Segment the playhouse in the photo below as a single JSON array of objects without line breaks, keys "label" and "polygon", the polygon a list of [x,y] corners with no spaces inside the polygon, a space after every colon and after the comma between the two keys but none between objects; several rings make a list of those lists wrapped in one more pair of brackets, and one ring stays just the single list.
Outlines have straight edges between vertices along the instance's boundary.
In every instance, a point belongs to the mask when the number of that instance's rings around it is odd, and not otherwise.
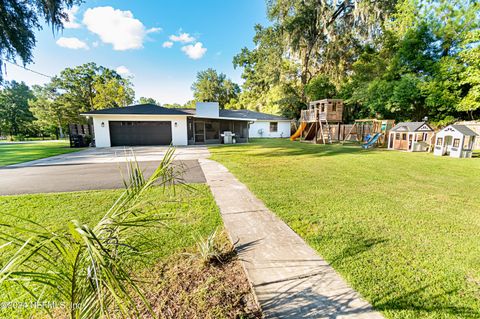
[{"label": "playhouse", "polygon": [[436,134],[436,138],[434,150],[434,155],[440,156],[447,155],[451,157],[460,158],[468,158],[472,156],[472,152],[475,141],[477,134],[471,129],[464,125],[449,125],[440,131]]},{"label": "playhouse", "polygon": [[388,140],[388,149],[393,150],[401,150],[413,152],[422,152],[428,151],[431,143],[430,142],[434,134],[434,130],[424,121],[420,122],[400,122],[390,130]]}]

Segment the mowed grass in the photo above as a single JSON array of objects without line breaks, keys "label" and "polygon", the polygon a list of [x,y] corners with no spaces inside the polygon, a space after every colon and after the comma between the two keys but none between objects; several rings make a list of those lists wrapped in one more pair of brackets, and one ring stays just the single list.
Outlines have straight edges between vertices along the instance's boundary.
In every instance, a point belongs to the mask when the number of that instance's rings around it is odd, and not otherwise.
[{"label": "mowed grass", "polygon": [[[186,250],[191,251],[198,237],[205,237],[221,225],[221,219],[216,205],[210,191],[206,185],[194,184],[190,188],[182,187],[176,187],[174,192],[170,186],[164,194],[161,187],[152,188],[148,194],[148,201],[157,208],[159,213],[165,213],[165,224],[146,229],[138,228],[133,231],[138,234],[130,241],[144,252],[138,255],[131,263],[132,272],[142,272],[172,255],[181,253]],[[102,190],[81,192],[8,196],[0,197],[0,224],[14,224],[18,226],[26,225],[25,221],[5,214],[10,214],[32,220],[48,227],[53,230],[67,226],[68,221],[75,219],[92,226],[104,215],[123,190]],[[0,287],[0,303],[12,301],[29,301],[28,297],[21,294],[21,290],[16,286]],[[6,309],[0,309],[0,317],[29,317],[31,309],[22,310]],[[13,252],[3,248],[0,252],[0,269],[4,266]],[[0,247],[5,243],[0,240]],[[40,317],[43,315],[35,314]]]},{"label": "mowed grass", "polygon": [[59,142],[55,141],[56,142],[44,142],[22,143],[0,143],[0,166],[10,165],[43,158],[68,153],[78,151],[78,148],[70,148],[68,140]]},{"label": "mowed grass", "polygon": [[278,215],[327,260],[347,281],[388,318],[480,318],[480,159],[457,159],[435,157],[431,154],[378,150],[361,150],[359,146],[325,145],[304,144],[287,140],[263,140],[241,145],[211,147],[212,157],[226,166]]}]

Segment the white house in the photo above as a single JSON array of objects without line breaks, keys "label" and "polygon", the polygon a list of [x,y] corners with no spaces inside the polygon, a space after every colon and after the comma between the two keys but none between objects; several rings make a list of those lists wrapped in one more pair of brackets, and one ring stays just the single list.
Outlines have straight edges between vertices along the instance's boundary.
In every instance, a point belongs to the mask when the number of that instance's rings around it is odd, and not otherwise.
[{"label": "white house", "polygon": [[401,150],[414,152],[419,151],[427,151],[429,146],[429,141],[433,135],[434,131],[426,122],[400,122],[394,127],[390,130],[388,140],[388,149],[395,150]]},{"label": "white house", "polygon": [[[248,142],[249,137],[290,137],[290,120],[278,116],[244,110],[221,110],[216,102],[197,103],[195,109],[181,109],[167,108],[152,104],[145,104],[99,110],[81,114],[93,119],[95,142],[97,147],[148,145],[176,145],[213,144],[222,143],[222,134],[226,131],[234,132],[236,143]],[[262,134],[259,133],[262,128]]]},{"label": "white house", "polygon": [[471,129],[464,125],[449,125],[436,134],[436,138],[434,151],[434,155],[440,156],[447,155],[451,157],[462,158],[468,158],[472,156],[472,152],[475,140],[477,134]]}]

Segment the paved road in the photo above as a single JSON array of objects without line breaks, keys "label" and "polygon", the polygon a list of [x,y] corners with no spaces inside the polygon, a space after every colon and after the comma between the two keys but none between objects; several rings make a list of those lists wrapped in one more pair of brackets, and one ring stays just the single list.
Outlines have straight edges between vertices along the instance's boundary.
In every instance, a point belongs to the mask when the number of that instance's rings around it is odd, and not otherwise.
[{"label": "paved road", "polygon": [[[92,148],[72,153],[63,154],[38,160],[11,165],[11,167],[25,167],[49,165],[84,164],[117,163],[135,159],[139,162],[146,161],[161,161],[169,147],[163,146],[142,146],[140,147],[122,147],[100,148]],[[207,147],[203,146],[190,146],[186,147],[175,147],[174,160],[196,160],[202,158],[208,158],[210,154]]]},{"label": "paved road", "polygon": [[[35,193],[62,192],[88,190],[124,188],[120,172],[126,173],[126,162],[113,163],[62,164],[19,167],[12,166],[0,167],[0,195],[28,194]],[[177,168],[183,167],[184,171],[184,180],[188,183],[205,183],[205,178],[197,160],[182,160],[173,162]],[[158,165],[160,161],[142,161],[138,163],[145,172],[146,176],[150,175]]]}]

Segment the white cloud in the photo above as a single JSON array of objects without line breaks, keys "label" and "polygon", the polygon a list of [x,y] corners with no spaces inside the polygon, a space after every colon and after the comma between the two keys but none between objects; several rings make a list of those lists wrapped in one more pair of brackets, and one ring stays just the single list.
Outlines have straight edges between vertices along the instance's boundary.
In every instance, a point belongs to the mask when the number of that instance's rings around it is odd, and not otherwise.
[{"label": "white cloud", "polygon": [[97,47],[99,46],[99,42],[98,41],[94,41],[92,44],[92,46],[96,48]]},{"label": "white cloud", "polygon": [[183,46],[181,49],[188,57],[195,60],[199,59],[203,57],[207,50],[207,48],[204,48],[202,43],[198,42],[193,45],[191,45]]},{"label": "white cloud", "polygon": [[65,48],[74,49],[83,49],[87,50],[89,49],[88,45],[84,42],[75,37],[61,37],[55,42],[60,46]]},{"label": "white cloud", "polygon": [[171,41],[177,42],[188,43],[195,41],[195,38],[190,35],[191,34],[186,33],[182,33],[177,36],[178,35],[172,35],[169,37]]},{"label": "white cloud", "polygon": [[160,28],[152,28],[147,30],[144,25],[140,20],[134,18],[131,11],[124,11],[116,9],[110,6],[98,7],[87,9],[83,18],[83,23],[87,26],[88,30],[98,35],[104,43],[112,44],[114,50],[122,51],[132,49],[138,49],[143,47],[143,43],[147,34],[154,32],[158,32]]},{"label": "white cloud", "polygon": [[149,29],[145,32],[148,34],[162,31],[162,28],[156,27],[154,27]]},{"label": "white cloud", "polygon": [[172,47],[174,43],[170,41],[165,41],[162,45],[163,48],[170,48]]},{"label": "white cloud", "polygon": [[74,29],[79,28],[82,26],[80,24],[76,22],[76,18],[75,16],[78,12],[79,8],[76,4],[69,9],[66,9],[65,12],[67,15],[67,20],[63,20],[63,26],[68,29]]},{"label": "white cloud", "polygon": [[128,68],[126,66],[122,65],[116,68],[116,72],[121,75],[123,76],[127,76],[132,75],[132,74]]}]

